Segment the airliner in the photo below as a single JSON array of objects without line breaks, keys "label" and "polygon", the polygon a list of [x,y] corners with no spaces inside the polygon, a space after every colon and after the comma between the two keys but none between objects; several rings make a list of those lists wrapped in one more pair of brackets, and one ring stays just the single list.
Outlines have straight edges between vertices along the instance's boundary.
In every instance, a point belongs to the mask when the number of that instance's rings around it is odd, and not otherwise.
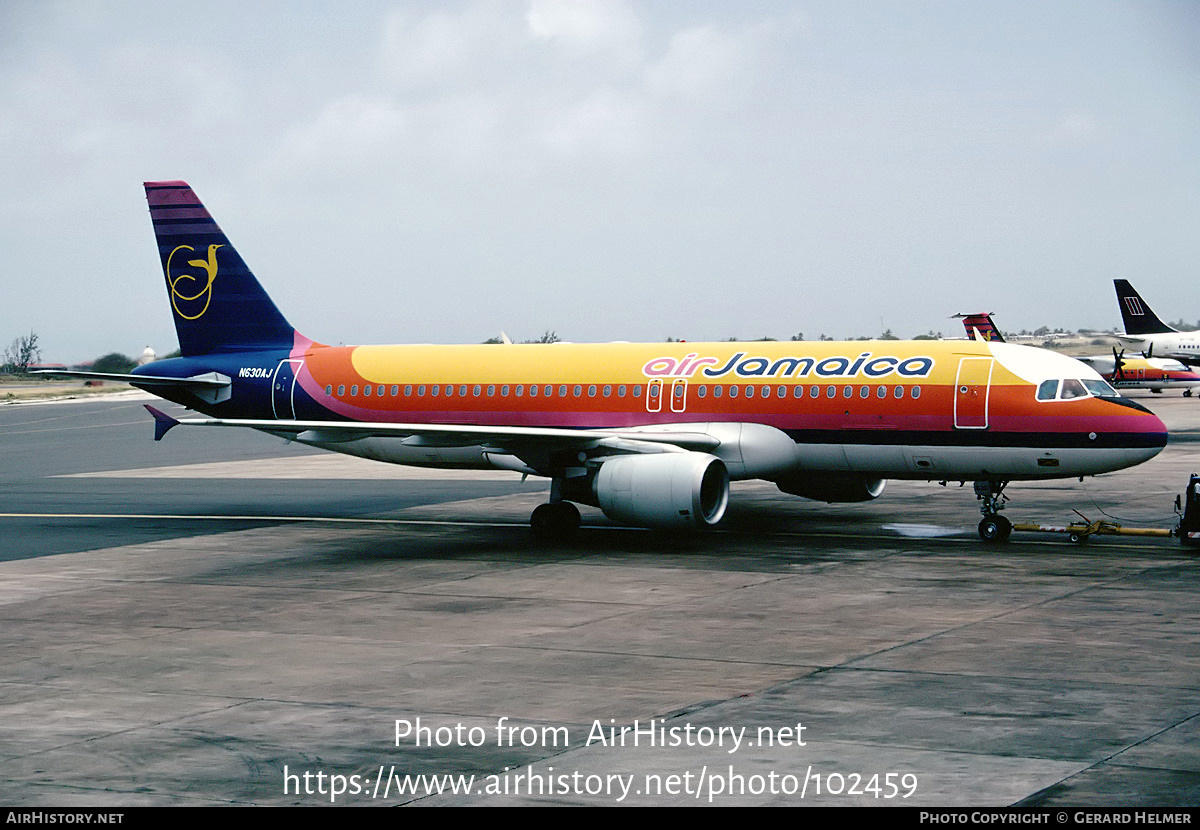
[{"label": "airliner", "polygon": [[1189,365],[1200,365],[1200,331],[1181,332],[1163,322],[1159,318],[1127,280],[1115,279],[1114,285],[1126,335],[1119,338],[1149,357],[1173,358]]},{"label": "airliner", "polygon": [[1171,358],[1130,356],[1114,348],[1112,355],[1081,356],[1076,359],[1092,367],[1117,390],[1134,389],[1149,390],[1155,394],[1168,390],[1182,390],[1184,397],[1190,397],[1195,389],[1200,389],[1200,375],[1180,361]]},{"label": "airliner", "polygon": [[[1193,389],[1200,388],[1200,376],[1178,360],[1163,358],[1128,356],[1114,348],[1111,356],[1106,355],[1078,356],[1074,358],[1093,368],[1115,389],[1142,389],[1157,393],[1170,389],[1182,389],[1184,396],[1191,397]],[[990,313],[956,314],[962,321],[969,338],[994,342],[1005,342],[1004,337],[995,326]]]},{"label": "airliner", "polygon": [[396,464],[449,468],[499,469],[549,478],[549,501],[533,510],[530,523],[538,536],[563,537],[580,527],[579,503],[598,507],[613,522],[652,528],[696,528],[718,524],[730,500],[730,480],[763,479],[789,494],[829,502],[865,501],[881,496],[887,478],[973,481],[981,507],[980,536],[991,543],[1006,540],[1013,526],[1000,513],[1009,481],[1086,477],[1142,463],[1162,451],[1168,431],[1155,414],[1121,397],[1091,369],[1058,354],[1004,343],[912,341],[331,346],[312,341],[287,322],[188,184],[177,180],[144,184],[182,355],[138,367],[130,375],[90,375],[121,379],[203,415],[178,419],[150,406],[157,441],[176,426],[253,429],[328,450]]}]

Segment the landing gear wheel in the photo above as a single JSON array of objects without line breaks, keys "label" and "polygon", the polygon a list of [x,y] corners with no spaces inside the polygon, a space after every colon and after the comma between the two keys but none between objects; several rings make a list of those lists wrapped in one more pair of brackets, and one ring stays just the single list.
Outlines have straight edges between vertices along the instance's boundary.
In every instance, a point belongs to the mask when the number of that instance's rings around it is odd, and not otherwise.
[{"label": "landing gear wheel", "polygon": [[1004,517],[994,514],[984,516],[978,526],[979,535],[985,542],[997,544],[1007,542],[1013,529],[1012,523]]},{"label": "landing gear wheel", "polygon": [[531,515],[530,524],[535,537],[547,540],[560,540],[568,538],[577,531],[581,523],[581,518],[578,508],[572,503],[563,501],[547,503],[538,506]]}]

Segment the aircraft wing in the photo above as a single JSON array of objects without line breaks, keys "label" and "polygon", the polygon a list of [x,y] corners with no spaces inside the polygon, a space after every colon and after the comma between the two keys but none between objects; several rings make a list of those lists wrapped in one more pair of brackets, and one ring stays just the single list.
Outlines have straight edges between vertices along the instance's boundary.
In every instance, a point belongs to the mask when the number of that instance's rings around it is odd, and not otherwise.
[{"label": "aircraft wing", "polygon": [[199,426],[249,428],[312,443],[340,443],[371,437],[387,437],[399,439],[413,446],[485,446],[500,452],[516,453],[524,448],[589,450],[599,448],[621,453],[687,451],[691,450],[708,451],[720,445],[720,439],[706,433],[657,427],[642,429],[572,429],[539,427],[320,421],[201,418],[177,419],[149,405],[144,405],[156,421],[155,440],[159,440],[174,426]]}]

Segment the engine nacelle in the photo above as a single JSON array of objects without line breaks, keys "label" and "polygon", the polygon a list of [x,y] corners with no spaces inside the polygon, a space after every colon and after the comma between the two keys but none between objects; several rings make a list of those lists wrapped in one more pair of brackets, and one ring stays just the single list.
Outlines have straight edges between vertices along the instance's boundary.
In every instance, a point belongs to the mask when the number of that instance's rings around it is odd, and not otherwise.
[{"label": "engine nacelle", "polygon": [[728,504],[730,477],[725,464],[714,456],[697,452],[652,454],[621,456],[607,460],[601,465],[593,481],[593,490],[599,507],[611,520],[655,528],[710,526],[720,521]]},{"label": "engine nacelle", "polygon": [[819,474],[821,473],[791,476],[776,481],[778,488],[783,492],[809,499],[831,503],[838,502],[857,502],[873,500],[883,493],[887,481],[859,474],[835,473]]}]

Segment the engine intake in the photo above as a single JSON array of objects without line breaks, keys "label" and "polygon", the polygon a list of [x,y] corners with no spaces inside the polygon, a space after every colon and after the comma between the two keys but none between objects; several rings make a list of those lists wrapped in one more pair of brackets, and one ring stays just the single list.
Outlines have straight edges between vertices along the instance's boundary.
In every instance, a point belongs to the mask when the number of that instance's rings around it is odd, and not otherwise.
[{"label": "engine intake", "polygon": [[657,528],[712,526],[721,520],[728,503],[730,478],[725,463],[713,456],[698,452],[670,453],[621,456],[607,460],[600,467],[593,481],[593,490],[598,505],[607,517],[615,521]]}]

